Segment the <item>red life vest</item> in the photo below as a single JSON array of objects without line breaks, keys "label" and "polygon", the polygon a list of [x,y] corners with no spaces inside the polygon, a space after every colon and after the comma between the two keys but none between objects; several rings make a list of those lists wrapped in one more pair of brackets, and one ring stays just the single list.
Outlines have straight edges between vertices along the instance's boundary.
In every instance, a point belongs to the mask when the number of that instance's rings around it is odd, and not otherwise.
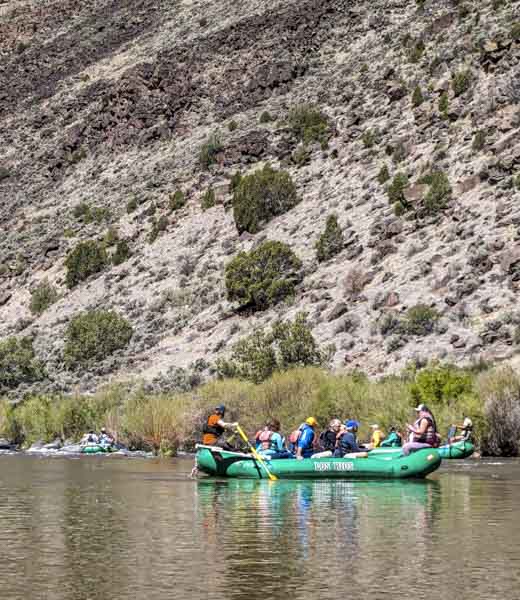
[{"label": "red life vest", "polygon": [[258,432],[255,436],[257,443],[261,444],[261,448],[264,450],[267,450],[271,448],[271,440],[274,432],[267,430],[263,430]]}]

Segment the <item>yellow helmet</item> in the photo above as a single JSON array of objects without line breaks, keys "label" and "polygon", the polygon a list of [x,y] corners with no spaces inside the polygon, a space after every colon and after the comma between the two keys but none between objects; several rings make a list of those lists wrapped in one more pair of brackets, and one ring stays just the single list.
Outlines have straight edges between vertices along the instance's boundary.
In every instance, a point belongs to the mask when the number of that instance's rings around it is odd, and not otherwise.
[{"label": "yellow helmet", "polygon": [[314,427],[318,425],[318,423],[314,417],[308,417],[304,422],[312,427]]}]

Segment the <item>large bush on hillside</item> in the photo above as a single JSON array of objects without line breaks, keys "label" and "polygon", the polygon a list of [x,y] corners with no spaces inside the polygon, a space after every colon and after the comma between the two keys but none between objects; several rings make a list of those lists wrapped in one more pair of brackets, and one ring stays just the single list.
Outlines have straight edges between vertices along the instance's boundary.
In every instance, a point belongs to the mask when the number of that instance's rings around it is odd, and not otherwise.
[{"label": "large bush on hillside", "polygon": [[266,241],[250,252],[241,252],[226,266],[225,279],[228,300],[239,303],[241,308],[250,308],[254,310],[263,310],[294,294],[295,284],[301,280],[301,262],[287,244],[276,241]]},{"label": "large bush on hillside", "polygon": [[295,186],[289,174],[284,171],[278,171],[267,165],[264,168],[241,178],[234,191],[233,198],[233,207],[234,217],[237,228],[240,233],[244,232],[255,233],[261,229],[262,225],[273,217],[287,212],[299,202]]},{"label": "large bush on hillside", "polygon": [[32,339],[27,337],[20,338],[14,337],[10,337],[5,340],[0,342],[0,393],[13,389],[22,384],[28,384],[41,380],[44,376],[44,371],[42,363],[37,359],[34,352]]},{"label": "large bush on hillside", "polygon": [[67,269],[66,278],[66,283],[69,288],[73,287],[90,276],[103,270],[108,262],[108,257],[103,244],[94,240],[88,240],[77,244],[75,248],[68,254],[65,263]]},{"label": "large bush on hillside", "polygon": [[132,327],[128,321],[113,311],[93,310],[76,316],[71,320],[67,328],[64,351],[64,360],[67,367],[71,369],[101,361],[116,351],[125,347],[129,342],[133,333]]},{"label": "large bush on hillside", "polygon": [[285,371],[292,367],[305,366],[320,366],[327,362],[329,355],[328,351],[322,351],[316,341],[308,324],[304,313],[299,313],[294,321],[276,322],[270,331],[258,330],[234,344],[230,358],[217,361],[217,371],[221,377],[235,377],[256,383],[260,383],[277,371]]}]

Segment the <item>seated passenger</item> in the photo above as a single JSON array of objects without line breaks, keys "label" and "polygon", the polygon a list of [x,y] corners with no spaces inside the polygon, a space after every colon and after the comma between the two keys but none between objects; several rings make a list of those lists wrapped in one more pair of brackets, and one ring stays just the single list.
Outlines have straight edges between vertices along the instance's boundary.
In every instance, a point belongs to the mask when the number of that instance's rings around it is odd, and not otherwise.
[{"label": "seated passenger", "polygon": [[337,440],[342,424],[339,419],[333,419],[329,424],[328,429],[322,432],[319,437],[319,452],[312,455],[312,458],[323,458],[332,456],[336,448]]},{"label": "seated passenger", "polygon": [[281,426],[279,421],[276,419],[271,419],[263,430],[257,434],[256,438],[257,442],[257,450],[261,456],[270,459],[292,458],[292,454],[285,448],[285,440],[280,433]]},{"label": "seated passenger", "polygon": [[421,449],[431,447],[439,447],[440,437],[437,432],[437,428],[435,420],[431,412],[426,405],[421,404],[414,409],[418,413],[418,417],[413,425],[408,424],[407,427],[410,434],[410,441],[403,445],[403,454],[406,456],[412,452]]},{"label": "seated passenger", "polygon": [[[448,442],[451,443],[462,441],[471,441],[473,426],[472,420],[468,417],[464,417],[462,425],[458,424],[454,424],[450,429],[454,432],[452,435],[448,434]],[[461,432],[460,436],[454,435],[458,428]]]},{"label": "seated passenger", "polygon": [[313,453],[313,446],[316,434],[315,429],[317,422],[314,417],[309,417],[300,427],[297,433],[293,432],[291,435],[295,448],[295,455],[297,459],[309,458]]},{"label": "seated passenger", "polygon": [[373,448],[377,448],[381,446],[381,443],[384,437],[384,435],[378,424],[374,424],[369,427],[372,429],[371,439],[370,437],[369,447],[373,449]]},{"label": "seated passenger", "polygon": [[80,444],[94,444],[99,442],[99,438],[98,437],[93,430],[90,430],[89,432],[84,435],[80,441]]},{"label": "seated passenger", "polygon": [[354,420],[349,420],[345,422],[345,431],[339,436],[338,440],[337,447],[334,453],[334,457],[342,457],[347,454],[360,452],[364,452],[366,448],[358,445],[357,439],[356,435],[360,424]]},{"label": "seated passenger", "polygon": [[98,439],[99,443],[105,445],[109,446],[113,444],[114,440],[112,436],[108,434],[105,428],[101,428],[100,433],[100,435]]},{"label": "seated passenger", "polygon": [[224,422],[224,418],[226,409],[222,404],[215,407],[214,411],[207,419],[206,423],[203,428],[203,433],[202,444],[205,445],[221,447],[225,449],[232,449],[228,441],[222,438],[223,435],[226,430],[233,430],[237,428],[237,423]]},{"label": "seated passenger", "polygon": [[392,426],[387,437],[382,441],[380,447],[402,447],[402,439],[401,435],[395,426]]}]

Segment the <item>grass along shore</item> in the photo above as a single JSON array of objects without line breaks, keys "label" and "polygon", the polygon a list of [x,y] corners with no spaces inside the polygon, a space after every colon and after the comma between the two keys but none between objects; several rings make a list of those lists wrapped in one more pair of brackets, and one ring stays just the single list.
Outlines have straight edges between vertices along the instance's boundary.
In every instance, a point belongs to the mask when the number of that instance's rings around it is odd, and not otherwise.
[{"label": "grass along shore", "polygon": [[361,374],[334,374],[319,368],[301,368],[275,374],[262,383],[256,384],[234,379],[215,380],[185,393],[149,395],[141,391],[129,392],[126,386],[109,386],[90,396],[36,396],[28,398],[16,406],[0,400],[0,435],[25,447],[37,440],[51,441],[57,438],[76,440],[88,429],[106,427],[117,434],[118,440],[134,449],[151,449],[158,453],[173,454],[179,449],[190,450],[199,439],[202,425],[213,406],[222,402],[229,408],[225,419],[236,420],[252,435],[270,415],[279,418],[286,435],[310,415],[315,415],[322,429],[332,417],[357,419],[361,422],[360,439],[368,438],[370,424],[377,422],[386,432],[391,424],[403,426],[414,418],[413,407],[423,401],[431,407],[444,437],[450,424],[461,421],[464,413],[474,420],[476,444],[484,455],[518,455],[520,435],[520,376],[511,369],[500,368],[478,372],[438,364],[419,371],[409,370],[399,376],[372,382]]}]

